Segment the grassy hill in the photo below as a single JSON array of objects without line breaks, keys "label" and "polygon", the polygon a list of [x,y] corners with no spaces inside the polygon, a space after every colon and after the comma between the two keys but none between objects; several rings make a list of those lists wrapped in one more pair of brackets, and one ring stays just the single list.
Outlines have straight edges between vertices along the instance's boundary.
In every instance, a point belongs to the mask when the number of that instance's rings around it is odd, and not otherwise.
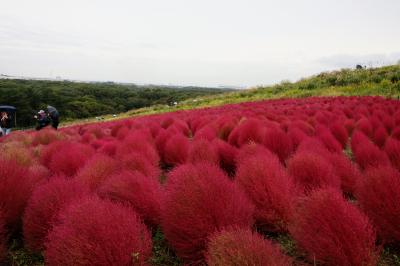
[{"label": "grassy hill", "polygon": [[[269,99],[305,97],[316,96],[360,96],[371,95],[398,98],[400,97],[400,65],[393,65],[378,68],[360,69],[345,69],[329,72],[325,72],[312,76],[308,78],[304,78],[296,82],[283,81],[275,85],[223,93],[214,95],[200,96],[195,97],[179,102],[177,106],[170,106],[158,104],[152,106],[128,111],[119,115],[118,118],[175,111],[178,110],[186,110],[195,108],[210,107],[226,104]],[[77,123],[95,121],[95,119],[75,121]],[[104,117],[106,120],[114,118],[110,115]]]}]

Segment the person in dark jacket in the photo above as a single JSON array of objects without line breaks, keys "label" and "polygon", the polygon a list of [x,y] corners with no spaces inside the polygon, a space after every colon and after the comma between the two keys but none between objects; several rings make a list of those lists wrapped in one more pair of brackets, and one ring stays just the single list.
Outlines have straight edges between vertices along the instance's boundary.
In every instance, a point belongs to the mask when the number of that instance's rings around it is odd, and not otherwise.
[{"label": "person in dark jacket", "polygon": [[8,135],[11,131],[12,124],[12,120],[11,117],[7,112],[3,111],[0,115],[0,125],[2,136]]},{"label": "person in dark jacket", "polygon": [[47,106],[48,116],[51,122],[51,126],[55,129],[57,129],[59,124],[59,113],[56,108],[55,108],[52,106]]},{"label": "person in dark jacket", "polygon": [[49,125],[50,124],[50,120],[48,116],[43,109],[38,112],[38,115],[35,115],[34,118],[37,119],[38,125],[36,126],[36,130],[40,130],[45,127]]}]

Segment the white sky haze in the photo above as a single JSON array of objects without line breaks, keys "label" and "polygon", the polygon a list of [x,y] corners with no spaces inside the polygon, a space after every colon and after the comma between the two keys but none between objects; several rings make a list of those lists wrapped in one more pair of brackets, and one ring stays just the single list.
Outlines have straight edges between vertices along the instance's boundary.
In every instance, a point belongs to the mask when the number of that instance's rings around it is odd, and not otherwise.
[{"label": "white sky haze", "polygon": [[127,0],[0,0],[0,74],[37,77],[60,77],[68,79],[130,82],[139,83],[215,86],[221,85],[250,86],[275,83],[285,79],[293,80],[322,71],[346,67],[353,67],[357,64],[377,66],[384,64],[392,64],[400,60],[400,0],[338,0],[334,1],[320,0],[275,0],[204,0],[200,1],[184,0],[149,0],[145,1]]}]

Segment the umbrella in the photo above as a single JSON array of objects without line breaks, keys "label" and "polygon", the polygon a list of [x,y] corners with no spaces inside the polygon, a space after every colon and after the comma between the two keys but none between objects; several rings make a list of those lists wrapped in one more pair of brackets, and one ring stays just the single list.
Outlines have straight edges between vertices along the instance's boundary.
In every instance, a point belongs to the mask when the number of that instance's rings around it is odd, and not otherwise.
[{"label": "umbrella", "polygon": [[8,113],[11,117],[11,120],[13,116],[14,117],[13,126],[16,126],[16,110],[17,110],[14,106],[4,105],[0,105],[0,111],[3,111]]},{"label": "umbrella", "polygon": [[55,107],[48,105],[47,108],[48,113],[53,117],[59,117],[59,115],[58,111]]},{"label": "umbrella", "polygon": [[16,108],[14,106],[4,105],[0,105],[0,109],[1,111],[14,112],[16,111]]}]

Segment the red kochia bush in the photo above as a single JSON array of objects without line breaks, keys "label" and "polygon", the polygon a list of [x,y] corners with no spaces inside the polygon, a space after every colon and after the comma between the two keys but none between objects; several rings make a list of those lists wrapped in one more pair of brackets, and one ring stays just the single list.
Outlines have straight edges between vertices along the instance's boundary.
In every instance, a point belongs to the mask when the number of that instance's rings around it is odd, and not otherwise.
[{"label": "red kochia bush", "polygon": [[345,127],[341,123],[337,122],[331,126],[331,132],[336,139],[341,143],[343,149],[344,148],[345,148],[347,144],[348,140],[349,137],[348,132]]},{"label": "red kochia bush", "polygon": [[7,253],[7,238],[6,234],[5,223],[1,210],[0,211],[0,264],[5,260]]},{"label": "red kochia bush", "polygon": [[61,138],[62,138],[59,132],[52,129],[44,129],[39,131],[34,134],[34,136],[32,140],[32,145],[35,146],[40,144],[45,145],[47,145]]},{"label": "red kochia bush", "polygon": [[311,152],[303,151],[302,152],[298,152],[289,160],[288,165],[288,169],[289,173],[294,179],[295,184],[306,194],[317,188],[326,187],[340,188],[340,181],[339,177],[335,174],[331,163],[324,158],[319,154]]},{"label": "red kochia bush", "polygon": [[370,169],[366,171],[363,181],[359,185],[356,195],[361,207],[370,218],[376,227],[379,235],[384,242],[400,242],[400,176],[398,171],[390,167],[380,167],[378,168]]},{"label": "red kochia bush", "polygon": [[373,132],[373,128],[370,122],[367,118],[363,118],[359,120],[358,120],[356,124],[356,128],[361,131],[366,135],[370,137],[371,137]]},{"label": "red kochia bush", "polygon": [[29,168],[29,173],[30,179],[32,182],[33,186],[35,186],[44,182],[48,181],[51,175],[49,170],[44,166],[39,164],[35,164],[30,167]]},{"label": "red kochia bush", "polygon": [[385,166],[386,166],[390,165],[390,161],[386,153],[379,149],[376,145],[371,142],[364,142],[363,144],[358,146],[353,152],[355,159],[357,163],[361,168],[362,169],[366,169],[370,167]]},{"label": "red kochia bush", "polygon": [[107,141],[103,146],[98,149],[99,152],[110,156],[112,157],[115,156],[117,148],[117,141]]},{"label": "red kochia bush", "polygon": [[388,138],[385,145],[384,149],[390,160],[393,166],[398,170],[400,170],[400,141],[397,140],[393,138]]},{"label": "red kochia bush", "polygon": [[348,158],[342,154],[332,154],[330,158],[331,165],[332,163],[334,173],[340,178],[341,182],[341,187],[343,191],[348,195],[354,195],[357,183],[361,180],[362,177],[359,168],[354,164]]},{"label": "red kochia bush", "polygon": [[63,146],[68,145],[65,141],[56,141],[46,146],[41,146],[40,155],[40,163],[45,166],[48,167],[49,167],[53,155],[60,151],[60,150]]},{"label": "red kochia bush", "polygon": [[366,143],[367,143],[371,142],[369,138],[363,133],[360,131],[355,131],[352,136],[351,139],[351,148],[353,153],[360,147],[361,147]]},{"label": "red kochia bush", "polygon": [[358,209],[350,203],[346,201],[338,191],[330,188],[314,191],[309,198],[305,198],[299,205],[290,227],[290,233],[300,248],[304,249],[308,254],[310,260],[319,262],[324,265],[349,265],[353,266],[366,265],[376,265],[378,254],[375,248],[375,233],[367,217]]},{"label": "red kochia bush", "polygon": [[239,147],[246,144],[250,142],[263,143],[264,139],[265,132],[265,128],[260,120],[255,119],[253,118],[244,120],[233,129],[229,136],[228,141],[231,145],[237,146]]},{"label": "red kochia bush", "polygon": [[160,221],[160,207],[162,196],[161,184],[154,178],[147,177],[139,172],[134,172],[124,171],[108,178],[99,189],[98,194],[103,198],[107,198],[111,200],[126,204],[133,208],[144,219],[147,224],[154,226],[158,225]]},{"label": "red kochia bush", "polygon": [[178,256],[185,260],[193,262],[202,260],[207,241],[207,237],[211,234],[228,226],[239,226],[248,227],[252,225],[252,218],[254,207],[246,196],[218,167],[205,163],[194,165],[188,164],[180,166],[172,171],[169,175],[167,181],[166,194],[162,203],[162,228],[168,241],[176,251]]},{"label": "red kochia bush", "polygon": [[250,229],[231,228],[229,229],[225,229],[212,235],[209,240],[206,256],[207,260],[207,265],[212,266],[227,266],[242,265],[263,266],[267,265],[280,266],[288,266],[292,265],[291,260],[289,257],[283,254],[278,245],[273,244],[270,240],[265,239],[257,233],[253,233]]},{"label": "red kochia bush", "polygon": [[0,212],[2,212],[5,225],[7,229],[11,232],[18,229],[21,224],[21,220],[23,212],[32,190],[32,181],[29,177],[29,170],[19,165],[14,161],[8,161],[0,158]]},{"label": "red kochia bush", "polygon": [[283,130],[279,129],[268,129],[266,132],[264,140],[264,145],[271,151],[277,155],[282,162],[284,162],[290,155],[293,151],[293,146],[292,142],[290,138]]},{"label": "red kochia bush", "polygon": [[327,160],[329,160],[329,159],[332,154],[333,153],[329,151],[321,140],[317,138],[312,137],[308,137],[301,142],[297,149],[297,153],[308,152],[306,153],[310,152],[318,155],[322,157]]},{"label": "red kochia bush", "polygon": [[227,173],[232,174],[234,173],[236,166],[236,162],[235,162],[238,151],[239,150],[235,147],[231,145],[226,142],[219,139],[215,139],[213,142],[217,150],[220,161],[220,167],[226,171]]},{"label": "red kochia bush", "polygon": [[106,155],[100,154],[96,154],[86,163],[84,167],[79,170],[75,178],[83,184],[86,185],[91,189],[94,190],[107,178],[119,169],[120,165],[116,160]]},{"label": "red kochia bush", "polygon": [[45,264],[51,266],[66,265],[147,265],[148,260],[151,255],[152,247],[151,237],[145,226],[140,220],[136,213],[126,207],[110,202],[101,200],[97,198],[91,198],[83,201],[78,201],[71,204],[61,216],[61,223],[53,228],[49,234],[45,252]]},{"label": "red kochia bush", "polygon": [[158,165],[160,158],[155,147],[152,142],[152,137],[150,132],[142,131],[135,131],[130,135],[126,137],[122,143],[117,147],[116,154],[117,157],[122,157],[127,154],[134,153],[132,152],[140,153],[146,160],[150,162],[154,165]]},{"label": "red kochia bush", "polygon": [[94,154],[94,150],[91,146],[83,144],[70,142],[64,142],[64,143],[57,152],[52,155],[50,163],[49,168],[53,173],[58,174],[64,174],[68,176],[73,176],[90,158]]},{"label": "red kochia bush", "polygon": [[387,130],[382,126],[381,125],[374,133],[373,138],[376,145],[380,147],[383,147],[388,136]]},{"label": "red kochia bush", "polygon": [[122,164],[125,169],[132,171],[137,171],[141,173],[150,178],[158,178],[160,175],[160,168],[149,161],[149,160],[142,156],[142,154],[136,152],[132,152],[134,153],[124,155],[122,158],[120,158]]},{"label": "red kochia bush", "polygon": [[197,140],[203,139],[211,141],[217,138],[217,131],[214,127],[207,125],[197,131],[194,136],[194,139]]},{"label": "red kochia bush", "polygon": [[305,133],[301,130],[297,128],[291,127],[288,128],[288,132],[287,134],[289,138],[290,138],[293,145],[293,150],[295,150],[300,144],[304,139],[308,138],[307,134]]},{"label": "red kochia bush", "polygon": [[318,137],[324,145],[330,152],[337,153],[341,153],[343,149],[343,148],[340,142],[336,140],[336,139],[329,130],[328,130],[321,132],[318,136]]},{"label": "red kochia bush", "polygon": [[23,228],[24,240],[26,247],[35,252],[40,252],[44,247],[45,240],[48,233],[56,222],[59,211],[75,199],[81,198],[89,194],[89,190],[74,180],[67,180],[57,176],[47,183],[36,188],[32,194],[25,211],[23,222]]},{"label": "red kochia bush", "polygon": [[188,162],[192,163],[203,162],[207,162],[215,164],[219,164],[219,156],[217,148],[211,144],[211,142],[204,139],[200,139],[198,140],[194,140],[191,145],[189,151],[188,158]]},{"label": "red kochia bush", "polygon": [[288,222],[292,214],[295,195],[294,185],[292,180],[287,174],[284,168],[277,157],[268,153],[260,153],[253,155],[239,161],[235,179],[239,186],[243,188],[256,207],[254,216],[258,225],[266,230],[273,231],[286,231]]},{"label": "red kochia bush", "polygon": [[163,157],[166,163],[173,165],[182,164],[186,162],[188,156],[190,143],[187,137],[181,134],[178,133],[174,135],[166,142],[164,149],[164,155]]}]

